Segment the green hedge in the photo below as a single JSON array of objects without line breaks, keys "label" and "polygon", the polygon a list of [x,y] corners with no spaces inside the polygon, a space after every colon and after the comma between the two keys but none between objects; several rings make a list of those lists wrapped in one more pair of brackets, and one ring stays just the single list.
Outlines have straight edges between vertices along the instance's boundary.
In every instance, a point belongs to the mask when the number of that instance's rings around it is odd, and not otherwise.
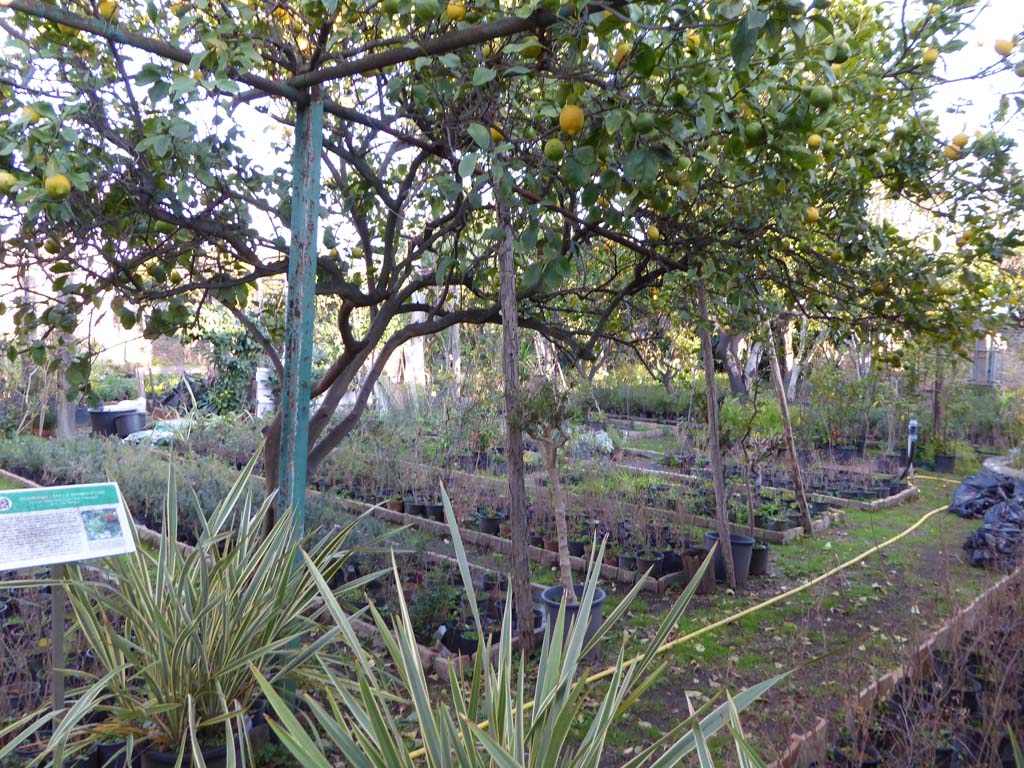
[{"label": "green hedge", "polygon": [[[664,386],[655,383],[645,384],[627,384],[619,383],[607,386],[595,385],[592,390],[593,397],[600,409],[614,414],[653,418],[677,418],[686,417],[688,413],[696,421],[704,421],[706,416],[703,374],[695,381],[680,381],[675,387],[675,394],[670,394]],[[716,374],[716,391],[720,400],[730,392],[727,377],[723,374]]]},{"label": "green hedge", "polygon": [[[99,439],[66,439],[50,440],[24,436],[0,442],[0,466],[45,485],[73,484],[117,481],[133,518],[146,526],[159,530],[162,518],[168,480],[168,454],[143,446],[135,446]],[[193,541],[199,518],[199,509],[207,516],[225,496],[238,477],[238,471],[214,459],[176,456],[174,462],[179,509],[179,528],[182,540]],[[320,495],[309,499],[307,530],[328,524],[347,524],[353,517],[344,511],[340,500]],[[262,480],[255,478],[251,481],[252,505],[262,504],[265,496]],[[374,535],[380,528],[376,521],[366,520],[360,538]]]}]

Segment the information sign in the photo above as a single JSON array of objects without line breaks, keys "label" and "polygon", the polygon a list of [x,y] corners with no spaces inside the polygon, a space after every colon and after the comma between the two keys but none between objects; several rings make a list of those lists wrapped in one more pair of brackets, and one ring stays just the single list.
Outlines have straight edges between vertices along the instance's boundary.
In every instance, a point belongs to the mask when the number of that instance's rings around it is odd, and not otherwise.
[{"label": "information sign", "polygon": [[135,544],[130,532],[127,508],[117,483],[105,483],[0,491],[0,571],[71,562],[134,552]]}]

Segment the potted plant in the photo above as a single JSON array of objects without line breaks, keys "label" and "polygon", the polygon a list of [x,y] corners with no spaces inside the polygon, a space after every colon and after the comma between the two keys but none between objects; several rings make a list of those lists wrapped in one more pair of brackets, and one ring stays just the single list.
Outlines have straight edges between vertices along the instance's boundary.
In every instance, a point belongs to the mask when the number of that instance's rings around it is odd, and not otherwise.
[{"label": "potted plant", "polygon": [[[523,429],[539,445],[547,472],[551,503],[555,524],[560,580],[558,585],[545,590],[542,594],[549,626],[554,626],[554,617],[562,603],[566,604],[567,618],[574,619],[578,612],[578,597],[583,593],[583,585],[574,582],[569,551],[569,535],[564,494],[561,487],[558,464],[559,451],[565,446],[570,437],[567,424],[571,408],[567,393],[557,390],[551,381],[539,376],[534,379],[526,392],[522,403]],[[589,636],[596,632],[602,621],[605,592],[598,587],[587,620]]]},{"label": "potted plant", "polygon": [[479,508],[477,516],[477,521],[480,532],[488,535],[495,536],[499,534],[503,516],[495,510],[487,508]]},{"label": "potted plant", "polygon": [[657,579],[662,576],[664,557],[663,551],[656,547],[657,533],[650,524],[644,532],[643,541],[644,547],[636,552],[636,567],[638,572],[643,573],[648,572],[650,577]]},{"label": "potted plant", "polygon": [[451,649],[453,642],[457,644],[457,623],[453,620],[456,615],[460,594],[458,589],[454,586],[452,575],[448,568],[438,567],[426,572],[421,585],[413,595],[408,604],[409,615],[417,642],[428,647],[435,644],[440,628],[444,627],[443,637],[447,646]]}]

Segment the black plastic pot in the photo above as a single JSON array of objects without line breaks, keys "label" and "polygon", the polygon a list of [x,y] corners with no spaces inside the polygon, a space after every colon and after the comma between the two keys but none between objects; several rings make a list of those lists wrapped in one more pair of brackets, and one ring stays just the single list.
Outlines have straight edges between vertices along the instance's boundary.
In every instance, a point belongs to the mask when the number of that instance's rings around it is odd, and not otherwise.
[{"label": "black plastic pot", "polygon": [[[563,586],[555,585],[544,590],[541,594],[541,600],[543,604],[546,625],[549,630],[554,627],[557,619],[563,594]],[[600,627],[603,620],[603,605],[606,598],[606,592],[598,586],[595,590],[584,638],[587,643]],[[566,605],[565,614],[565,628],[566,634],[579,615],[579,604],[574,605]],[[581,584],[574,584],[574,591],[578,599],[582,597],[585,587]]]},{"label": "black plastic pot", "polygon": [[421,500],[413,500],[406,500],[404,508],[406,514],[411,515],[422,516],[424,515],[425,505]]},{"label": "black plastic pot", "polygon": [[457,646],[457,650],[460,655],[470,655],[474,653],[478,650],[478,635],[475,629],[468,629],[468,628],[459,632]]},{"label": "black plastic pot", "polygon": [[445,513],[443,504],[439,503],[428,502],[423,504],[423,516],[438,522],[445,522]]},{"label": "black plastic pot", "polygon": [[538,547],[544,549],[544,537],[540,535],[535,534],[531,534],[529,538],[529,542],[530,546]]},{"label": "black plastic pot", "polygon": [[115,428],[118,436],[124,438],[131,434],[145,429],[147,418],[145,412],[127,412],[116,416],[114,420]]},{"label": "black plastic pot", "polygon": [[762,576],[766,574],[769,559],[770,549],[767,544],[756,544],[751,551],[751,558],[749,568],[749,576]]},{"label": "black plastic pot", "polygon": [[585,546],[584,542],[577,540],[568,542],[568,552],[571,557],[583,557],[585,553]]},{"label": "black plastic pot", "polygon": [[852,461],[858,458],[860,454],[860,450],[854,446],[841,446],[834,449],[833,455],[836,462],[843,463]]},{"label": "black plastic pot", "polygon": [[101,408],[99,409],[89,409],[88,412],[91,428],[93,433],[105,436],[112,436],[117,434],[115,419],[124,412],[107,411]]},{"label": "black plastic pot", "polygon": [[667,549],[663,551],[662,570],[662,574],[666,575],[679,572],[683,570],[683,561],[681,556],[675,549]]},{"label": "black plastic pot", "polygon": [[635,572],[637,564],[636,554],[634,553],[622,552],[617,555],[618,568]]},{"label": "black plastic pot", "polygon": [[87,406],[81,404],[76,406],[75,413],[75,423],[76,427],[87,426],[90,422],[89,410]]},{"label": "black plastic pot", "polygon": [[936,472],[948,474],[955,472],[956,456],[954,455],[938,454],[937,452],[934,459],[934,469]]},{"label": "black plastic pot", "polygon": [[[730,534],[730,540],[737,588],[745,587],[748,579],[752,552],[755,542],[753,538],[738,534]],[[724,560],[720,550],[716,550],[714,563],[716,578],[720,581],[725,581],[726,577]],[[705,544],[709,549],[719,540],[718,533],[707,531],[705,535]]]},{"label": "black plastic pot", "polygon": [[500,530],[501,516],[494,514],[480,514],[478,517],[478,526],[481,532],[488,535],[497,536]]},{"label": "black plastic pot", "polygon": [[112,743],[98,744],[96,750],[98,768],[128,768],[129,764],[133,768],[140,768],[142,759],[140,749],[137,743],[134,748],[131,763],[127,759],[127,743],[122,741]]},{"label": "black plastic pot", "polygon": [[[176,751],[168,751],[150,750],[143,754],[141,760],[141,768],[163,768],[177,766],[180,754]],[[207,768],[227,768],[227,750],[225,746],[202,749],[203,760]],[[182,765],[192,765],[192,754],[188,751],[182,759]],[[239,748],[236,744],[235,749],[236,757],[239,753]]]},{"label": "black plastic pot", "polygon": [[660,578],[662,574],[664,555],[660,551],[645,550],[637,553],[637,570],[642,573],[651,568],[649,576],[656,579]]}]

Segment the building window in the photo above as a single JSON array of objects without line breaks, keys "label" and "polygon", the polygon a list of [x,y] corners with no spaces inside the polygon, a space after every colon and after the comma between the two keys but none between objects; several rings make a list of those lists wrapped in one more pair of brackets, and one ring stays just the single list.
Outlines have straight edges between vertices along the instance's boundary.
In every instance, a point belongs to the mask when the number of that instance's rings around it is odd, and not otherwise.
[{"label": "building window", "polygon": [[979,385],[994,385],[1000,383],[1002,379],[1003,351],[999,349],[992,337],[985,337],[976,340],[972,383]]}]

